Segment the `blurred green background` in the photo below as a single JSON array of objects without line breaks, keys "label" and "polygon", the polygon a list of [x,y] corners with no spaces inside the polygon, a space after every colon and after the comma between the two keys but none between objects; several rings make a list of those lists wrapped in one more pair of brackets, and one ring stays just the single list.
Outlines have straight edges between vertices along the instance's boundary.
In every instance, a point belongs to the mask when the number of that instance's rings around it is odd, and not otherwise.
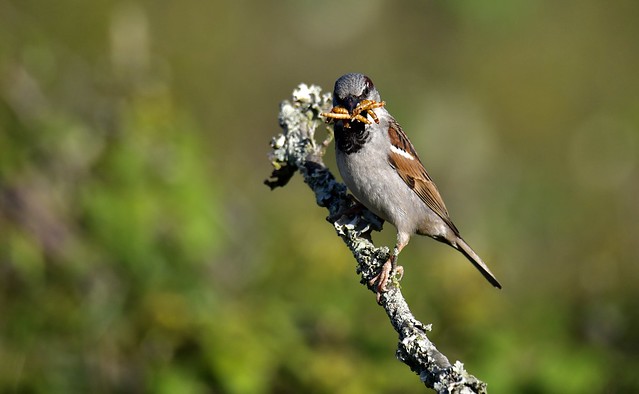
[{"label": "blurred green background", "polygon": [[[427,238],[414,238],[399,260],[406,270],[402,288],[417,318],[435,325],[431,338],[452,361],[459,359],[495,393],[639,393],[639,196],[639,1],[550,1],[516,0],[485,2],[466,0],[428,1],[156,1],[0,0],[0,393],[148,393],[416,393],[425,391],[416,376],[394,358],[396,336],[372,294],[359,285],[352,256],[324,219],[326,215],[298,176],[287,187],[271,192],[261,183],[271,171],[267,157],[269,139],[278,132],[278,106],[301,81],[331,90],[336,77],[351,70],[371,75],[392,113],[403,125],[439,186],[458,228],[504,284],[503,291],[493,290],[460,254]],[[392,246],[395,232],[389,224],[376,242]],[[325,159],[335,169],[332,152]]]}]

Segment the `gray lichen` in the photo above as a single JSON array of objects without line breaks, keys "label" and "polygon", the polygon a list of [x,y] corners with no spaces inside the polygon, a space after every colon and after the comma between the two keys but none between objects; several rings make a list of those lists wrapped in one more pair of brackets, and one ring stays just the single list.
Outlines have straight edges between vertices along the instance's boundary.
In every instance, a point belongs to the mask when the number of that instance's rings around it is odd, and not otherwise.
[{"label": "gray lichen", "polygon": [[[369,282],[390,255],[387,247],[376,248],[371,239],[371,232],[382,228],[383,221],[349,197],[345,186],[338,182],[321,160],[332,135],[329,129],[328,138],[319,144],[315,139],[315,133],[322,123],[320,113],[329,111],[331,107],[331,93],[322,93],[320,86],[301,84],[294,90],[291,101],[283,101],[280,107],[279,122],[283,132],[272,138],[269,157],[274,168],[272,175],[265,183],[273,189],[279,186],[285,186],[292,176],[299,171],[310,188],[314,191],[317,205],[328,208],[328,220],[353,254],[357,262],[357,272],[361,278],[360,282],[375,293],[375,288]],[[396,279],[387,292],[382,295],[379,303],[385,310],[393,326],[399,335],[397,358],[411,368],[420,378],[424,384],[440,393],[486,393],[486,384],[468,373],[461,362],[451,363],[426,336],[432,327],[420,322],[414,317],[401,293]]]}]

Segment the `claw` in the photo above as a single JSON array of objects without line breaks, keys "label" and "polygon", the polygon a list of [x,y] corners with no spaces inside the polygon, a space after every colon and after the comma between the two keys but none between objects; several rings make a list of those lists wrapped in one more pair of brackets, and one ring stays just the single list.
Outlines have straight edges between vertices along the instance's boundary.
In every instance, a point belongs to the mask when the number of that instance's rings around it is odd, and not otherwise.
[{"label": "claw", "polygon": [[369,286],[376,286],[376,299],[379,305],[381,298],[382,293],[388,292],[387,283],[390,278],[396,274],[400,274],[398,280],[402,279],[404,272],[403,266],[396,266],[396,258],[397,256],[393,254],[384,264],[381,268],[379,273],[369,281]]}]

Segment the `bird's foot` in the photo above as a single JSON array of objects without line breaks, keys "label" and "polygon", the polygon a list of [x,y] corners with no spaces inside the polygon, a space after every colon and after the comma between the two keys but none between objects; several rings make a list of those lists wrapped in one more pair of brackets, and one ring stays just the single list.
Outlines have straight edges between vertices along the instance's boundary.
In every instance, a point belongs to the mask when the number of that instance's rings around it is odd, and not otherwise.
[{"label": "bird's foot", "polygon": [[389,279],[397,274],[399,276],[398,280],[401,280],[403,278],[404,270],[402,266],[396,265],[396,255],[392,255],[384,264],[381,268],[379,273],[369,281],[369,286],[376,286],[376,299],[379,305],[382,294],[388,291],[387,284]]}]

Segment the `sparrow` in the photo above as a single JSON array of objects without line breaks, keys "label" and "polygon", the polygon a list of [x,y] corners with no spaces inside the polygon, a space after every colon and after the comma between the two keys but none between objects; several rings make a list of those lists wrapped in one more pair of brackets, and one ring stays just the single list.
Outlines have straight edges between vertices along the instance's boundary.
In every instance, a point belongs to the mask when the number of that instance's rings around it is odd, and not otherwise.
[{"label": "sparrow", "polygon": [[396,264],[397,256],[408,243],[413,234],[424,235],[449,245],[462,253],[483,275],[494,287],[501,288],[501,285],[483,261],[462,238],[459,231],[451,219],[438,189],[422,163],[413,145],[396,120],[386,109],[378,91],[369,77],[358,73],[351,73],[341,76],[335,83],[333,97],[333,108],[330,113],[321,114],[334,124],[337,166],[345,184],[357,200],[382,219],[392,224],[397,230],[397,240],[390,258],[385,262],[380,271],[370,282],[371,286],[376,286],[378,302],[382,293],[387,291],[386,282],[396,272],[403,274],[403,269]]}]

